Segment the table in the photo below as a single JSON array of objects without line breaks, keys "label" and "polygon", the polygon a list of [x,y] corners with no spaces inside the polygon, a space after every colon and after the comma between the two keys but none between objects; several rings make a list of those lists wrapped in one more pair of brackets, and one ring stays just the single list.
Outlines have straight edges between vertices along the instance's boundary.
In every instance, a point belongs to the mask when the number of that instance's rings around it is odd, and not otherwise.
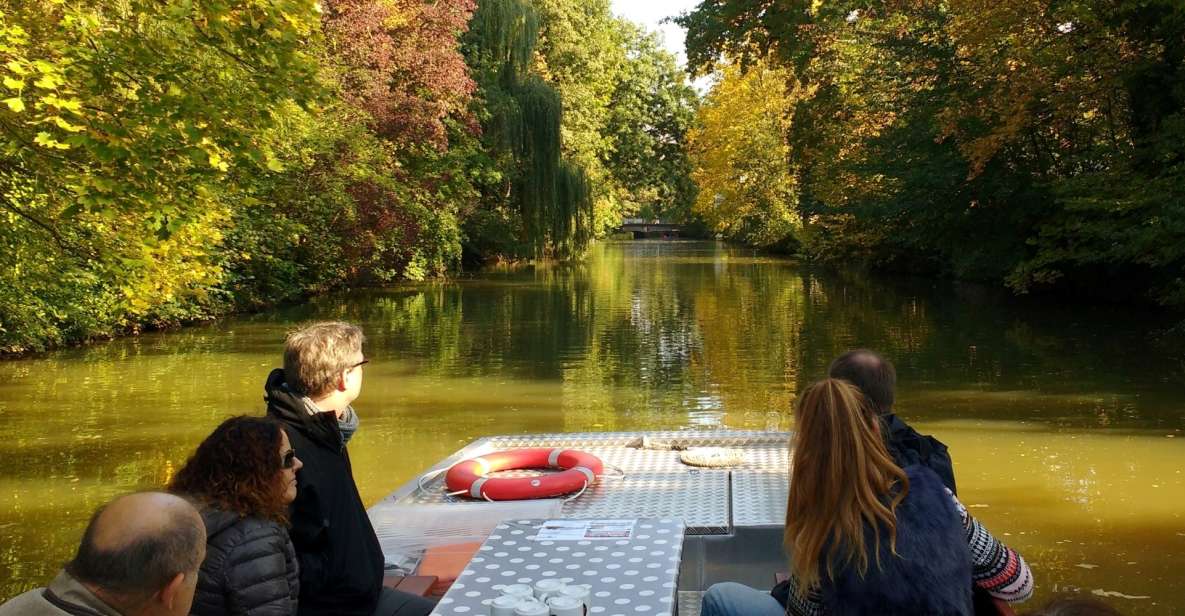
[{"label": "table", "polygon": [[557,578],[569,584],[588,584],[591,588],[591,613],[600,616],[673,616],[676,608],[676,591],[683,543],[684,525],[682,520],[669,518],[641,518],[636,520],[632,537],[628,539],[601,539],[570,541],[540,541],[535,538],[546,520],[538,519],[506,521],[498,524],[471,561],[433,611],[433,616],[483,616],[489,613],[488,602],[499,595],[503,586],[516,583],[532,584],[542,579]]}]

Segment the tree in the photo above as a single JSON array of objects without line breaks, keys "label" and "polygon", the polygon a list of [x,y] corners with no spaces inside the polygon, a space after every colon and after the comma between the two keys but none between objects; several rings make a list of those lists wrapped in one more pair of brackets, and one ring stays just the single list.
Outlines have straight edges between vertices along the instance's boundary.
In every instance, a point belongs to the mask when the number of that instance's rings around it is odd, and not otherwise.
[{"label": "tree", "polygon": [[591,237],[591,191],[584,168],[563,159],[562,126],[563,105],[559,93],[535,72],[533,63],[540,30],[539,17],[534,8],[520,0],[483,0],[474,16],[466,42],[466,55],[478,81],[487,114],[483,122],[484,144],[497,172],[487,175],[484,210],[473,217],[469,229],[478,253],[509,252],[511,256],[524,256],[523,249],[528,247],[532,256],[540,256],[552,251],[562,255],[578,253]]},{"label": "tree", "polygon": [[1091,292],[1105,287],[1107,297],[1138,297],[1184,306],[1185,210],[1179,205],[1185,188],[1183,131],[1185,112],[1184,6],[1168,0],[1127,0],[1111,3],[1042,0],[956,1],[944,4],[877,2],[855,5],[799,1],[770,4],[748,0],[708,0],[680,19],[689,29],[688,54],[693,66],[706,71],[726,56],[747,67],[767,57],[790,72],[788,165],[796,178],[809,252],[820,258],[866,261],[881,266],[1001,281],[1020,292],[1047,287]]},{"label": "tree", "polygon": [[794,250],[798,245],[801,222],[794,179],[787,165],[788,147],[785,141],[788,129],[785,113],[788,99],[785,90],[787,73],[758,61],[745,73],[736,65],[727,65],[700,108],[696,127],[690,133],[688,139],[694,170],[692,176],[700,190],[693,209],[714,231],[732,239],[758,246]]},{"label": "tree", "polygon": [[619,22],[626,47],[626,59],[609,103],[609,113],[604,131],[611,145],[601,156],[602,163],[615,181],[624,212],[631,215],[677,221],[689,221],[697,187],[692,180],[687,145],[687,134],[694,121],[698,97],[676,65],[674,57],[662,48],[656,35],[623,20]]},{"label": "tree", "polygon": [[6,223],[0,227],[1,265],[7,279],[0,294],[0,348],[19,350],[104,332],[146,321],[202,314],[222,273],[209,249],[218,244],[228,207],[218,199],[228,170],[235,164],[266,171],[279,165],[258,131],[273,124],[272,106],[290,101],[297,106],[313,104],[321,94],[315,75],[316,63],[305,47],[317,37],[318,14],[313,0],[174,2],[130,0],[117,6],[104,2],[48,3],[0,2],[0,78],[7,93],[0,108],[0,206]]}]

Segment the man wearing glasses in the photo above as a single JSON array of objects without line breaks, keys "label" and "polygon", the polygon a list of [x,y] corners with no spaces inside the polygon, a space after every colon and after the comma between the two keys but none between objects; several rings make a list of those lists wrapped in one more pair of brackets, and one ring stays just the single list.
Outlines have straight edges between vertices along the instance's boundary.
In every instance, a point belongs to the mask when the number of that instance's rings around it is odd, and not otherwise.
[{"label": "man wearing glasses", "polygon": [[291,507],[291,537],[300,563],[300,593],[298,609],[299,616],[427,616],[435,604],[420,597],[383,587],[384,557],[354,480],[347,445],[360,423],[351,405],[361,391],[364,365],[369,361],[362,355],[363,333],[357,326],[339,322],[315,323],[286,336],[283,368],[271,371],[265,386],[268,415],[282,422],[292,446],[305,465],[297,474],[297,496]]}]

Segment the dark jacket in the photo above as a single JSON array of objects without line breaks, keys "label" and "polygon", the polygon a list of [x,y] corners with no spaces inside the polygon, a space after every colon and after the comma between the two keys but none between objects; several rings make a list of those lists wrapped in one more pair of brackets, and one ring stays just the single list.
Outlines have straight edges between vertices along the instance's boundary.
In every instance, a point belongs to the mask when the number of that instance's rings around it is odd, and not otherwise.
[{"label": "dark jacket", "polygon": [[[823,601],[829,614],[842,615],[876,614],[880,616],[969,616],[973,614],[971,559],[959,513],[937,474],[922,465],[912,465],[904,469],[910,480],[908,495],[896,508],[896,557],[890,550],[888,538],[882,531],[880,546],[881,569],[876,567],[874,555],[869,553],[869,569],[863,577],[852,567],[841,568],[830,581],[825,579],[821,587]],[[865,545],[872,550],[874,538],[870,529]]]},{"label": "dark jacket", "polygon": [[233,615],[238,616],[287,616],[296,614],[299,589],[299,572],[294,548],[286,530],[276,522],[255,517],[242,518],[238,514],[214,508],[208,508],[201,511],[207,534],[207,552],[201,566],[191,614],[197,616]]},{"label": "dark jacket", "polygon": [[887,434],[885,440],[886,446],[897,465],[903,468],[916,464],[924,466],[935,472],[947,488],[957,494],[952,462],[946,445],[933,437],[919,433],[891,412],[880,415]]},{"label": "dark jacket", "polygon": [[265,386],[268,415],[281,421],[294,449],[304,465],[297,475],[298,494],[291,508],[291,535],[300,565],[300,592],[299,615],[304,616],[371,616],[377,604],[383,581],[384,558],[377,538],[354,481],[350,460],[333,412],[309,415],[300,398],[286,388],[283,369],[275,369],[269,376]]}]

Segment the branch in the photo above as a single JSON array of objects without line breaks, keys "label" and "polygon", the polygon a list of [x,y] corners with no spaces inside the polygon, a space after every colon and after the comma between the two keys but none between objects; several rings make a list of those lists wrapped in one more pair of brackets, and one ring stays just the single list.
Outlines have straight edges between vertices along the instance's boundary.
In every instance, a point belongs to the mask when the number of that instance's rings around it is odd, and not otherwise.
[{"label": "branch", "polygon": [[14,214],[23,218],[48,233],[62,251],[84,260],[94,258],[93,254],[89,255],[81,253],[77,247],[65,240],[53,226],[37,217],[20,209],[8,199],[7,195],[0,195],[0,207]]}]

